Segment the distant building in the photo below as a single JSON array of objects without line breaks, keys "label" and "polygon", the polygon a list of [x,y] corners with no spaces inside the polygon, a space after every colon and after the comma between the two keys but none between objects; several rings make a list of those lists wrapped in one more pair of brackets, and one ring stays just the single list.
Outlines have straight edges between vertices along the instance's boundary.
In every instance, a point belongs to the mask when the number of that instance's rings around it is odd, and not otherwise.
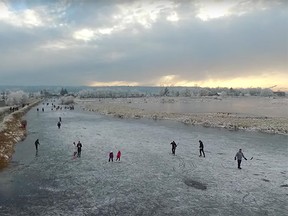
[{"label": "distant building", "polygon": [[285,97],[286,96],[285,92],[279,91],[275,92],[274,93],[273,91],[274,95],[280,96],[278,97]]}]

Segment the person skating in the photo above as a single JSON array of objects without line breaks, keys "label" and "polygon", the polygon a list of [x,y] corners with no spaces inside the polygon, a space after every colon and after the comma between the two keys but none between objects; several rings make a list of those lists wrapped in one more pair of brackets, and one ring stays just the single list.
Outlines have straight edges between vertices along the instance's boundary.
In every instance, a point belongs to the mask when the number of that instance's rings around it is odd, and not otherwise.
[{"label": "person skating", "polygon": [[172,141],[170,144],[172,145],[172,154],[175,155],[175,153],[177,145],[175,142],[176,141]]},{"label": "person skating", "polygon": [[113,163],[113,158],[114,156],[112,150],[109,154],[109,163],[111,159]]},{"label": "person skating", "polygon": [[74,147],[74,151],[73,156],[75,158],[77,154],[78,150],[78,148],[75,142],[73,142]]},{"label": "person skating", "polygon": [[205,157],[204,149],[204,145],[202,141],[200,139],[199,141],[199,150],[200,154],[199,157],[203,156],[202,155],[202,152],[204,157]]},{"label": "person skating", "polygon": [[59,118],[59,122],[62,122],[62,118],[60,116]]},{"label": "person skating", "polygon": [[36,139],[35,143],[36,151],[38,151],[38,145],[40,145],[39,139]]},{"label": "person skating", "polygon": [[80,141],[78,141],[77,146],[77,157],[81,157],[81,153],[82,149],[81,150],[82,146],[82,145]]},{"label": "person skating", "polygon": [[61,126],[61,122],[59,120],[57,124],[58,128],[59,130]]},{"label": "person skating", "polygon": [[117,154],[116,162],[117,161],[119,160],[120,162],[121,155],[121,151],[119,150]]},{"label": "person skating", "polygon": [[234,158],[236,160],[237,158],[238,165],[238,169],[241,169],[242,156],[245,160],[247,160],[242,151],[242,149],[239,149],[239,150],[236,154]]}]

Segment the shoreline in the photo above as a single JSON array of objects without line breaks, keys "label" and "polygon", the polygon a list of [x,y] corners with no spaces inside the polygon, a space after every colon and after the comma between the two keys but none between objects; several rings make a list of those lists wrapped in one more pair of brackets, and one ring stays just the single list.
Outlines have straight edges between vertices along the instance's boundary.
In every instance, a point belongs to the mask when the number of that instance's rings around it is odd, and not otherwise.
[{"label": "shoreline", "polygon": [[[139,99],[128,99],[117,100],[108,99],[88,100],[77,100],[76,103],[84,110],[98,113],[103,115],[112,116],[117,118],[134,119],[138,119],[143,118],[157,120],[168,120],[177,121],[189,125],[195,125],[213,128],[223,128],[232,131],[243,130],[241,131],[261,132],[269,134],[273,134],[288,135],[288,118],[286,117],[257,116],[249,114],[241,113],[219,112],[196,113],[196,112],[183,113],[175,112],[168,112],[158,111],[140,108],[133,106],[133,103],[139,103]],[[145,103],[149,103],[149,99],[145,98]],[[157,100],[160,102],[164,100],[160,98]],[[173,98],[168,100],[174,100]]]},{"label": "shoreline", "polygon": [[3,121],[0,124],[0,137],[1,141],[0,146],[0,170],[6,167],[11,159],[14,152],[14,146],[19,142],[25,139],[26,137],[26,128],[23,127],[21,123],[23,116],[33,107],[37,105],[40,101],[38,100],[4,117]]}]

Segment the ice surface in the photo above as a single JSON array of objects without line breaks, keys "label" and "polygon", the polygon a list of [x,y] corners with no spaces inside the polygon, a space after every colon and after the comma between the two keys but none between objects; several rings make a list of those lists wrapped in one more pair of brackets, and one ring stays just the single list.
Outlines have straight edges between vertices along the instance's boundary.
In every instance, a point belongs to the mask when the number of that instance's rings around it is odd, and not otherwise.
[{"label": "ice surface", "polygon": [[[287,215],[287,199],[288,195],[287,178],[288,137],[284,136],[249,132],[234,132],[221,129],[215,129],[189,126],[176,122],[162,120],[158,121],[140,119],[136,120],[115,119],[77,110],[71,111],[52,111],[46,108],[44,112],[37,112],[35,108],[28,113],[26,117],[28,121],[28,135],[26,140],[17,144],[15,153],[11,165],[0,173],[0,215],[158,215],[236,215]],[[238,170],[234,157],[239,148],[243,149],[244,154],[248,160],[242,162],[242,170]],[[83,146],[82,157],[73,159],[73,141],[82,141]],[[121,162],[108,162],[108,155],[111,150],[116,154],[118,150],[122,151]],[[198,153],[199,139],[203,140],[206,158],[199,157]],[[172,139],[178,144],[175,157],[170,152]],[[38,137],[40,141],[38,155],[35,151],[34,142]],[[56,125],[60,115],[62,119],[62,125],[60,130]]]}]

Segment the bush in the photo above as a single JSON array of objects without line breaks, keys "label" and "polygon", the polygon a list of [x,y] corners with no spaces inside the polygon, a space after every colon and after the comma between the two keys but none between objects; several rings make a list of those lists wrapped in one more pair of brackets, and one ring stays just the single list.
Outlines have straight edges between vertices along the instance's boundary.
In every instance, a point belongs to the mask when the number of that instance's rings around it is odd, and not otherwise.
[{"label": "bush", "polygon": [[61,104],[63,105],[67,105],[75,103],[74,102],[74,97],[72,96],[63,96],[65,97],[61,97],[60,101],[61,99]]}]

